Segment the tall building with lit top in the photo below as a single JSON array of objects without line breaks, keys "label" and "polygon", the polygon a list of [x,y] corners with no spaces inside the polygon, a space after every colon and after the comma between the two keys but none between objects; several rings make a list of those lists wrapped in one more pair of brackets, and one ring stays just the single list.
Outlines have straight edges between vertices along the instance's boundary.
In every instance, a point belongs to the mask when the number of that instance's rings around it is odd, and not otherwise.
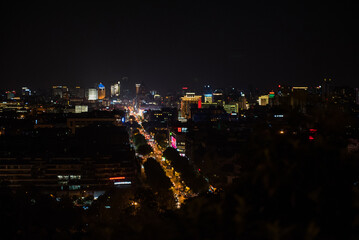
[{"label": "tall building with lit top", "polygon": [[211,87],[209,86],[211,85],[205,85],[204,88],[204,102],[207,103],[212,103],[213,101],[213,91]]},{"label": "tall building with lit top", "polygon": [[330,100],[331,94],[332,82],[333,82],[331,78],[324,78],[324,80],[323,80],[321,88],[322,92],[322,101],[326,102],[326,101]]},{"label": "tall building with lit top", "polygon": [[292,87],[291,100],[290,104],[292,107],[293,108],[299,108],[303,112],[305,112],[307,103],[308,89],[308,87]]},{"label": "tall building with lit top", "polygon": [[269,104],[269,95],[261,95],[263,96],[259,96],[258,100],[257,100],[260,106],[265,106]]},{"label": "tall building with lit top", "polygon": [[118,81],[118,82],[112,85],[111,86],[111,97],[119,97],[120,95],[120,81]]},{"label": "tall building with lit top", "polygon": [[137,83],[139,84],[136,84],[136,95],[137,97],[140,93],[141,84]]},{"label": "tall building with lit top", "polygon": [[181,98],[181,111],[180,111],[182,119],[183,118],[190,119],[191,117],[191,108],[194,107],[201,108],[202,106],[202,96],[200,95],[195,95],[195,93],[187,93],[186,96],[182,97]]},{"label": "tall building with lit top", "polygon": [[106,97],[105,88],[105,87],[101,82],[98,86],[98,99],[101,100],[105,98]]}]

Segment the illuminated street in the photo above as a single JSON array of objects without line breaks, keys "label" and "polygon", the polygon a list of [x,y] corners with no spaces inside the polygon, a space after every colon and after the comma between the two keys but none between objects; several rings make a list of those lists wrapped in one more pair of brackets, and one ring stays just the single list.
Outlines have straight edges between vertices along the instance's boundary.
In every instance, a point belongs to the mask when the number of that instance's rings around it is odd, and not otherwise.
[{"label": "illuminated street", "polygon": [[136,120],[140,126],[139,131],[146,139],[148,144],[153,148],[153,152],[149,155],[144,157],[146,161],[150,157],[154,158],[159,162],[167,176],[171,181],[173,185],[172,190],[177,203],[178,209],[188,197],[193,196],[191,191],[180,178],[180,174],[174,170],[169,161],[162,158],[162,150],[155,140],[153,140],[153,136],[145,131],[141,123],[141,114],[134,112],[132,108],[130,110],[131,115],[135,116]]}]

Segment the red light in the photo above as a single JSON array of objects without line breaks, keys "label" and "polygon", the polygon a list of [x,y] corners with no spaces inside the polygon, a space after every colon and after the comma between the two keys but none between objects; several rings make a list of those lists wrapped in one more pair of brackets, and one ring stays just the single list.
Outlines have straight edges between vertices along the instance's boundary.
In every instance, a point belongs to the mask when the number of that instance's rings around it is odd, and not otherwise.
[{"label": "red light", "polygon": [[281,88],[281,85],[278,85],[278,88]]},{"label": "red light", "polygon": [[126,178],[124,177],[113,177],[108,179],[112,180],[122,180]]},{"label": "red light", "polygon": [[201,171],[201,169],[198,169],[198,171]]},{"label": "red light", "polygon": [[184,87],[181,89],[186,90],[188,89],[188,87]]},{"label": "red light", "polygon": [[182,132],[182,128],[179,127],[178,130],[178,132]]},{"label": "red light", "polygon": [[309,140],[314,140],[314,137],[310,136],[309,135]]},{"label": "red light", "polygon": [[309,131],[313,133],[318,131],[316,130],[318,129],[309,129]]},{"label": "red light", "polygon": [[201,100],[199,100],[198,103],[198,108],[201,109],[202,103],[201,105]]}]

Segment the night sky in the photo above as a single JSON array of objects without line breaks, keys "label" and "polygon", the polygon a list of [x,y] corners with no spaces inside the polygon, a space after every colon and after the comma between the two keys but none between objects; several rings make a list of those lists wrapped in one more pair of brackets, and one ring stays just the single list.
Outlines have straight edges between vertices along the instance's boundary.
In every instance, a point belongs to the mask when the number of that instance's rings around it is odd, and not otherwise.
[{"label": "night sky", "polygon": [[107,85],[127,75],[133,82],[142,82],[152,89],[174,89],[190,83],[202,84],[209,83],[216,87],[234,86],[245,89],[250,85],[260,88],[271,88],[279,84],[301,85],[310,84],[317,84],[325,77],[332,77],[338,85],[359,86],[358,39],[354,38],[358,31],[357,6],[351,1],[337,1],[336,5],[324,0],[321,4],[316,1],[288,1],[284,2],[266,1],[236,1],[236,4],[222,1],[213,2],[207,1],[150,1],[146,3],[131,0],[112,3],[68,3],[57,1],[42,5],[36,4],[31,1],[24,3],[1,3],[1,89],[10,89],[25,86],[32,88],[48,88],[55,84],[78,85],[88,88],[101,81]]}]

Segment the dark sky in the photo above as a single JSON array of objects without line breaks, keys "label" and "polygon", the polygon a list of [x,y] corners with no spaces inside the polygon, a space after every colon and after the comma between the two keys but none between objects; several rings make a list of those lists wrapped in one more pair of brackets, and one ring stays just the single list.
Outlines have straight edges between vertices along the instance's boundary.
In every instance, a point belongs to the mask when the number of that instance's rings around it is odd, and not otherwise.
[{"label": "dark sky", "polygon": [[232,86],[246,88],[251,84],[258,88],[270,87],[280,84],[302,85],[319,83],[323,77],[333,77],[337,84],[358,86],[358,39],[354,38],[358,31],[357,6],[351,1],[339,1],[335,4],[315,1],[236,1],[236,3],[221,1],[214,2],[206,1],[146,1],[147,3],[131,0],[109,3],[92,3],[86,2],[68,3],[57,1],[40,5],[30,1],[26,3],[1,3],[1,89],[25,86],[32,88],[47,88],[54,84],[79,85],[89,87],[100,81],[107,85],[127,75],[132,81],[145,83],[148,87],[163,90],[197,82],[201,84],[210,83],[216,87]]}]

